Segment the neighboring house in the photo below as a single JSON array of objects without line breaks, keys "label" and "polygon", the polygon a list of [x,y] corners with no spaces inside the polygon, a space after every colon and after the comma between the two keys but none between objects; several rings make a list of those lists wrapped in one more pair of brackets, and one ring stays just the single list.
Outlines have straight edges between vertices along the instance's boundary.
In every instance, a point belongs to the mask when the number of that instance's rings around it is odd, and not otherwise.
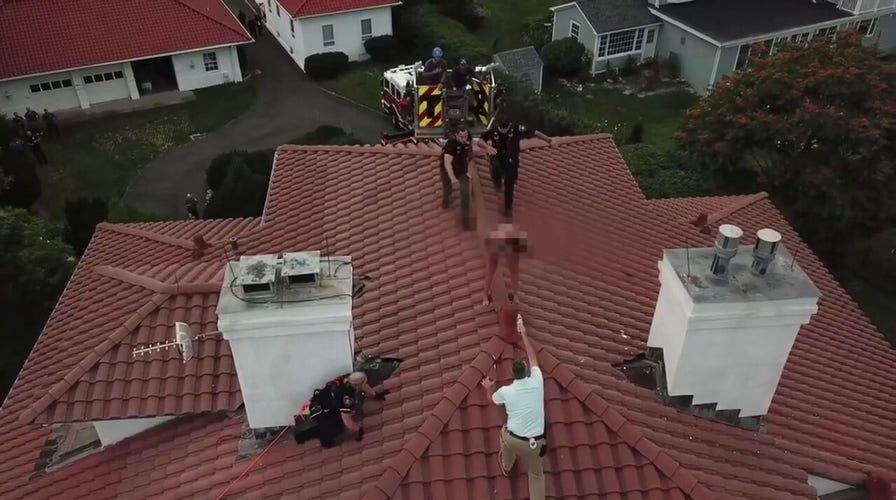
[{"label": "neighboring house", "polygon": [[648,11],[647,0],[580,0],[550,8],[554,15],[552,40],[571,37],[581,42],[592,56],[591,73],[597,73],[605,71],[609,65],[615,67],[623,66],[627,59],[632,58],[637,62],[654,57],[657,43],[657,33],[662,22]]},{"label": "neighboring house", "polygon": [[368,59],[364,43],[367,39],[378,36],[392,34],[392,7],[400,5],[400,1],[394,0],[264,0],[260,4],[265,11],[267,28],[276,38],[300,68],[304,69],[305,59],[310,55],[326,52],[344,52],[353,61]]},{"label": "neighboring house", "polygon": [[543,63],[539,55],[533,46],[529,46],[521,48],[515,49],[498,53],[493,56],[494,62],[500,65],[501,68],[509,74],[532,86],[536,93],[540,93],[542,89],[543,73]]},{"label": "neighboring house", "polygon": [[95,104],[120,99],[137,99],[150,93],[172,90],[183,91],[243,80],[235,46],[252,41],[251,37],[221,0],[159,0],[155,2],[118,3],[96,0],[2,0],[0,4],[0,113],[23,112],[25,108],[58,110],[89,107]]},{"label": "neighboring house", "polygon": [[[636,40],[634,44],[624,41],[625,50],[631,49],[638,60],[654,56],[661,59],[675,57],[679,61],[681,76],[699,91],[705,91],[736,70],[745,66],[753,44],[765,41],[770,52],[783,41],[803,42],[817,36],[835,37],[838,30],[854,29],[863,33],[869,44],[875,44],[883,51],[896,51],[896,0],[749,0],[686,0],[682,2],[671,2],[664,0],[580,0],[554,7],[554,39],[572,36],[579,38],[596,55],[595,72],[603,71],[607,66],[597,62],[609,58],[614,65],[618,64],[611,54],[618,50],[613,43],[622,43],[620,34],[610,34],[607,44],[613,48],[605,51],[593,40],[597,33],[607,29],[604,23],[617,18],[632,18],[646,13],[660,23],[654,48],[647,49],[646,34],[643,48],[638,51],[638,35],[625,35]],[[610,8],[618,9],[611,15]]]},{"label": "neighboring house", "polygon": [[[484,151],[476,147],[471,179],[479,234],[461,231],[455,211],[441,210],[436,186],[441,152],[436,143],[395,146],[282,146],[276,152],[264,215],[259,218],[100,225],[0,410],[5,442],[0,449],[0,499],[204,499],[225,498],[467,500],[526,498],[526,478],[522,466],[505,478],[498,466],[498,435],[507,418],[479,385],[486,376],[508,384],[515,350],[499,337],[496,311],[480,306],[486,267],[481,241],[501,203],[490,191]],[[766,499],[891,498],[864,494],[867,472],[892,471],[896,458],[894,351],[764,193],[738,196],[647,200],[638,188],[609,134],[523,140],[518,218],[536,251],[522,260],[521,310],[544,374],[548,446],[545,464],[548,499]],[[287,426],[311,388],[351,369],[354,344],[368,356],[398,357],[404,362],[384,386],[391,391],[384,402],[371,402],[364,421],[365,438],[330,449],[286,438],[267,446],[278,430],[249,428]],[[736,257],[726,266],[737,281],[709,275],[719,225],[736,223],[743,231]],[[757,231],[768,226],[782,233],[776,260],[762,277],[749,274]],[[304,274],[267,273],[262,254],[323,250]],[[185,361],[176,347],[135,356],[132,350],[174,338],[174,322],[184,322],[204,338],[190,342],[192,357]],[[279,275],[293,298],[265,296]]]}]

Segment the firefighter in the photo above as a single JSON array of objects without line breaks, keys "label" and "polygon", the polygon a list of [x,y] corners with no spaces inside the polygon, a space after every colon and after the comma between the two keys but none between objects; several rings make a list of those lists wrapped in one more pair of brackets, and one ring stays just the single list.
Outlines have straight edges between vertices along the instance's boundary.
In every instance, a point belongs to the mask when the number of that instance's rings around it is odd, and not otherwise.
[{"label": "firefighter", "polygon": [[506,115],[502,114],[496,119],[496,125],[482,134],[481,139],[490,144],[496,150],[496,154],[490,159],[491,175],[496,191],[504,187],[504,214],[508,217],[512,217],[515,186],[518,177],[520,148],[520,142],[523,136],[529,137],[533,136],[524,126],[513,124]]},{"label": "firefighter", "polygon": [[466,59],[461,59],[459,64],[449,75],[446,73],[446,79],[448,86],[454,89],[464,89],[471,84],[474,73],[474,69],[468,63]]},{"label": "firefighter", "polygon": [[443,52],[441,48],[435,47],[432,53],[432,58],[426,61],[421,76],[422,83],[425,85],[436,85],[441,83],[447,68],[446,63],[443,58]]}]

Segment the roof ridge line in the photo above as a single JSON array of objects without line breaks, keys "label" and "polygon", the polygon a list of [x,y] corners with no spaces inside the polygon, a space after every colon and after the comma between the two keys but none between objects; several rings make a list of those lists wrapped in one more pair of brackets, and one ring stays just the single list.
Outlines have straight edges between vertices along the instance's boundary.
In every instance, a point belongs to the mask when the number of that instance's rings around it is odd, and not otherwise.
[{"label": "roof ridge line", "polygon": [[53,403],[78,382],[83,375],[91,368],[110,350],[117,345],[152,312],[170,297],[165,294],[155,294],[140,308],[131,315],[122,325],[117,328],[102,342],[89,353],[82,361],[78,363],[58,382],[43,396],[20,414],[17,423],[21,425],[26,425],[30,424]]},{"label": "roof ridge line", "polygon": [[708,216],[708,224],[713,224],[724,218],[729,216],[763,199],[768,198],[768,192],[761,192],[750,195],[746,195],[740,200],[736,201],[727,207]]},{"label": "roof ridge line", "polygon": [[127,270],[106,265],[99,265],[93,268],[93,271],[103,276],[147,289],[160,294],[175,295],[205,293],[213,293],[219,291],[223,282],[197,282],[171,283],[165,282],[143,275],[132,272]]},{"label": "roof ridge line", "polygon": [[664,450],[647,438],[639,428],[612,406],[591,387],[578,378],[568,367],[545,348],[541,347],[536,354],[542,357],[541,367],[553,376],[554,380],[599,417],[604,424],[632,448],[646,458],[688,496],[697,500],[715,498],[716,494],[701,484],[693,472],[683,466]]},{"label": "roof ridge line", "polygon": [[430,412],[418,429],[405,438],[403,447],[394,455],[383,462],[384,470],[381,476],[367,492],[362,496],[362,500],[389,499],[396,492],[413,464],[420,459],[432,443],[442,432],[450,419],[458,409],[461,403],[465,400],[492,368],[498,356],[503,352],[506,343],[497,336],[493,336],[488,342],[483,345],[476,357],[463,371],[451,388],[442,392],[442,398]]},{"label": "roof ridge line", "polygon": [[240,27],[239,31],[214,18],[183,0],[175,0],[180,4],[184,6],[217,24],[224,27],[230,31],[245,37],[250,40],[254,40],[248,32],[242,25],[233,13],[228,6],[224,5],[224,9],[231,15]]},{"label": "roof ridge line", "polygon": [[381,145],[377,144],[371,145],[303,145],[283,144],[276,148],[277,153],[281,151],[336,152],[369,153],[400,154],[422,156],[439,156],[441,150],[437,148],[399,147],[392,145]]},{"label": "roof ridge line", "polygon": [[101,229],[139,237],[182,248],[192,250],[194,246],[192,242],[159,234],[123,224],[115,224],[106,222],[102,222],[97,225],[97,229]]}]

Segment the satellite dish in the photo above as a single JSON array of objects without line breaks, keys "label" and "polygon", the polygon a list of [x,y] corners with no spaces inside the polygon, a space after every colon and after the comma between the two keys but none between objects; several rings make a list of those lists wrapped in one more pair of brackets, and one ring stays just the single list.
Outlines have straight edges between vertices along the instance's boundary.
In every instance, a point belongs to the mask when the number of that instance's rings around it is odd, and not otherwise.
[{"label": "satellite dish", "polygon": [[188,324],[181,322],[175,322],[175,340],[185,363],[194,356],[193,341],[194,336],[190,327]]}]

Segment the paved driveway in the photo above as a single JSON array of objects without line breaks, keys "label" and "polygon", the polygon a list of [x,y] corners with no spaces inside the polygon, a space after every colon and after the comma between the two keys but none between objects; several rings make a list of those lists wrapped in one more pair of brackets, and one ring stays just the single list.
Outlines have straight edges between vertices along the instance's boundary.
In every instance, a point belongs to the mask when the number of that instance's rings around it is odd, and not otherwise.
[{"label": "paved driveway", "polygon": [[[391,130],[391,125],[384,115],[356,105],[323,91],[301,72],[278,43],[269,33],[265,33],[254,43],[246,46],[250,67],[261,70],[261,74],[251,77],[259,79],[259,90],[257,102],[248,112],[221,128],[202,138],[182,146],[158,158],[146,166],[129,187],[124,198],[129,203],[169,218],[182,218],[186,216],[183,199],[188,191],[201,200],[205,194],[204,171],[210,160],[219,154],[237,149],[252,150],[275,147],[322,125],[334,125],[349,131],[362,140],[372,143],[378,142],[382,132]],[[231,6],[239,4],[239,0],[227,0]]]}]

